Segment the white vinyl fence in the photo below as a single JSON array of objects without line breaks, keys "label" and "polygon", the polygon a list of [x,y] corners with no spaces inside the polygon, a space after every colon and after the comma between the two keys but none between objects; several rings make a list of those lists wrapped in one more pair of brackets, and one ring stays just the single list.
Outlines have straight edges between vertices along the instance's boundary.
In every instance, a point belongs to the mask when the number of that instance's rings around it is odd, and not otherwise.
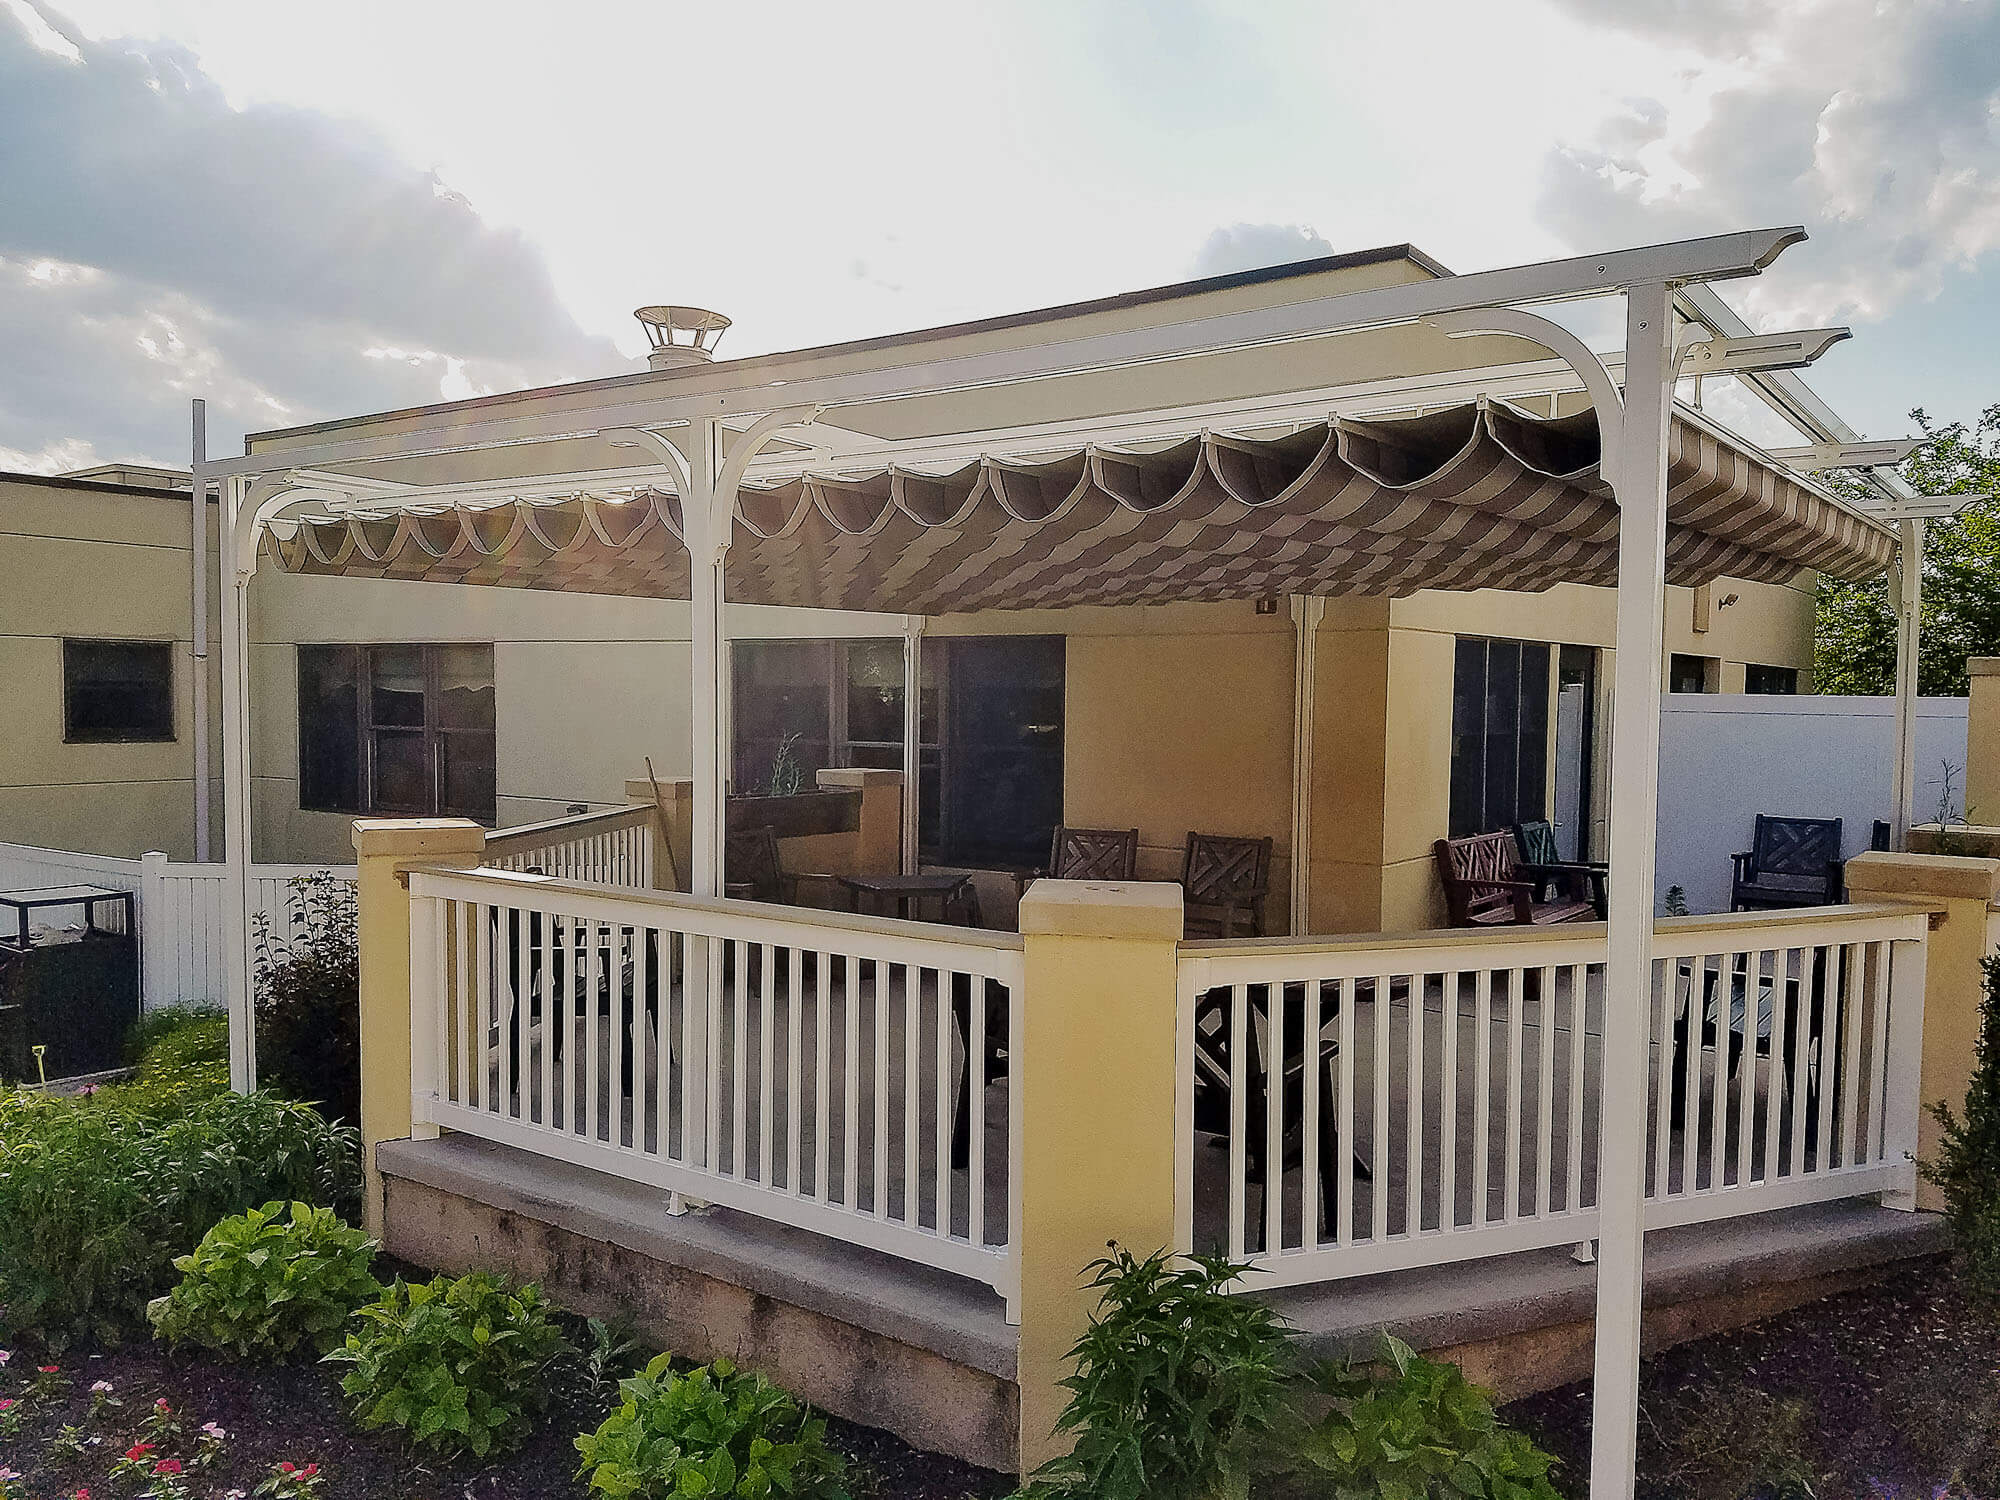
[{"label": "white vinyl fence", "polygon": [[[0,843],[0,890],[80,884],[134,892],[139,925],[142,1007],[148,1011],[178,1006],[225,1004],[227,971],[224,917],[228,880],[223,865],[170,862],[163,854],[150,853],[136,860]],[[265,914],[274,940],[295,936],[294,912],[288,899],[292,880],[324,872],[351,883],[356,873],[353,866],[257,865],[252,867],[252,912]],[[38,918],[54,926],[80,919],[81,913],[56,908]]]},{"label": "white vinyl fence", "polygon": [[[1659,782],[1657,900],[1663,902],[1669,885],[1681,885],[1691,913],[1724,911],[1729,904],[1731,856],[1750,848],[1755,816],[1842,818],[1843,858],[1868,849],[1873,821],[1890,819],[1893,810],[1894,700],[1880,697],[1672,694],[1663,701]],[[1926,697],[1917,703],[1916,821],[1933,821],[1943,800],[1953,817],[1961,816],[1967,748],[1967,699]],[[1945,765],[1954,767],[1952,795],[1945,786]],[[2000,818],[1997,808],[1976,810],[1982,817]]]}]

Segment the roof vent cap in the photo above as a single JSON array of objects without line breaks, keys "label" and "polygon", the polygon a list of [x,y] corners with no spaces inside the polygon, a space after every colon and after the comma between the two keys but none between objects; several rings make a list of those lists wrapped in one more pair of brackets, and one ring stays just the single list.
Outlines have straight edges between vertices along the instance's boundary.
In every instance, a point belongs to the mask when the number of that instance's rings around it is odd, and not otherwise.
[{"label": "roof vent cap", "polygon": [[733,321],[722,314],[698,307],[677,305],[648,305],[636,309],[634,315],[646,331],[650,346],[648,361],[650,370],[664,371],[712,361],[715,343]]}]

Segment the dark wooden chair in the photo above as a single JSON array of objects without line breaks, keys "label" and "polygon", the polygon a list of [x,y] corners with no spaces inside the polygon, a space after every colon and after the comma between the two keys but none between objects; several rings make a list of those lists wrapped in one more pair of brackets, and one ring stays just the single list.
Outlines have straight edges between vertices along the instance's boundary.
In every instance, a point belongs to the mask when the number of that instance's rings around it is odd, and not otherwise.
[{"label": "dark wooden chair", "polygon": [[[1677,1007],[1669,1090],[1671,1126],[1679,1130],[1685,1123],[1687,1092],[1686,1052],[1691,1043],[1705,1049],[1717,1048],[1727,1032],[1727,1078],[1734,1079],[1747,1046],[1754,1046],[1755,1055],[1774,1059],[1773,1097],[1790,1100],[1801,1046],[1805,1051],[1807,1148],[1817,1145],[1820,1074],[1819,1060],[1824,1034],[1828,948],[1814,948],[1802,995],[1801,976],[1782,969],[1751,975],[1748,954],[1735,955],[1724,987],[1722,966],[1707,962],[1680,961],[1675,968]],[[1782,1035],[1773,1036],[1775,988],[1783,984],[1785,1001]],[[1832,1093],[1838,1115],[1845,1061],[1833,1056]]]},{"label": "dark wooden chair", "polygon": [[1264,902],[1268,895],[1273,841],[1269,838],[1245,838],[1188,833],[1181,880],[1185,906],[1185,930],[1188,936],[1229,938],[1241,935],[1264,936]]},{"label": "dark wooden chair", "polygon": [[[595,997],[589,993],[592,953],[571,924],[558,941],[548,941],[541,912],[522,914],[521,910],[491,913],[491,993],[509,996],[507,1015],[501,1022],[519,1039],[509,1050],[508,1091],[518,1093],[528,1027],[540,1021],[555,1071],[561,1069],[574,1021],[585,1016],[594,999],[598,1016],[613,1020],[615,998],[642,1035],[649,1028],[657,1033],[663,978],[670,986],[679,976],[662,974],[659,932],[629,928],[592,927],[597,946]],[[619,1040],[622,1093],[633,1095],[636,1070],[636,1036],[629,1030]],[[526,1027],[520,1022],[525,1001]]]},{"label": "dark wooden chair", "polygon": [[1045,867],[1010,869],[1019,895],[1033,880],[1040,878],[1083,880],[1128,881],[1136,879],[1138,829],[1117,830],[1058,826],[1053,831],[1050,856]]},{"label": "dark wooden chair", "polygon": [[[1286,1168],[1302,1164],[1304,1154],[1305,1088],[1318,1089],[1318,1158],[1322,1224],[1329,1233],[1336,1217],[1339,1157],[1335,1085],[1338,1044],[1327,1036],[1338,1020],[1342,985],[1303,983],[1249,985],[1240,991],[1251,1011],[1245,1021],[1244,1147],[1247,1185],[1262,1197],[1276,1189]],[[1194,1131],[1226,1146],[1232,1129],[1233,989],[1223,986],[1196,998],[1194,1049]],[[1283,1079],[1283,1108],[1279,1126],[1281,1161],[1268,1161],[1271,1055],[1278,1057]],[[1263,1249],[1264,1213],[1251,1211],[1246,1200],[1246,1245]],[[1371,1179],[1370,1165],[1357,1153],[1353,1157],[1357,1181]],[[1271,1013],[1274,997],[1281,1003],[1276,1025]],[[1309,1070],[1309,1052],[1319,1064]]]},{"label": "dark wooden chair", "polygon": [[790,872],[785,868],[778,834],[772,826],[759,826],[727,833],[725,841],[725,893],[732,897],[776,904],[797,905],[801,882],[809,881],[837,885],[838,876],[821,872]]},{"label": "dark wooden chair", "polygon": [[1567,873],[1559,884],[1539,886],[1520,861],[1512,833],[1500,832],[1434,842],[1434,855],[1446,901],[1449,926],[1460,927],[1499,925],[1544,925],[1597,919],[1589,882],[1576,872]]},{"label": "dark wooden chair", "polygon": [[1552,824],[1545,820],[1515,824],[1512,832],[1522,869],[1536,885],[1536,900],[1550,900],[1550,892],[1564,882],[1585,881],[1599,920],[1607,916],[1609,866],[1605,862],[1566,860],[1561,856]]},{"label": "dark wooden chair", "polygon": [[1733,856],[1731,907],[1733,911],[1839,904],[1842,892],[1842,820],[1760,816],[1756,816],[1751,850]]}]

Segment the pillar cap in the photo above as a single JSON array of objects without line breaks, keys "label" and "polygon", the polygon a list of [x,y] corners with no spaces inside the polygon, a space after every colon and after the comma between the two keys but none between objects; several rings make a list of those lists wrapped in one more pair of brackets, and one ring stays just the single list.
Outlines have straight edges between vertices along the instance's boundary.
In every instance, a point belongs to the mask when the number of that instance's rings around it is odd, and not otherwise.
[{"label": "pillar cap", "polygon": [[1990,676],[2000,676],[2000,656],[1975,656],[1967,658],[1966,665],[1968,675],[1973,677]]},{"label": "pillar cap", "polygon": [[435,856],[484,853],[485,828],[472,820],[453,818],[393,819],[353,819],[351,843],[361,857],[430,858]]},{"label": "pillar cap", "polygon": [[[655,800],[652,782],[644,777],[625,780],[624,793],[627,802],[653,805]],[[690,799],[692,794],[692,781],[685,778],[662,778],[659,783],[660,789],[669,801]]]},{"label": "pillar cap", "polygon": [[1845,878],[1851,894],[1857,897],[1880,894],[1955,899],[1972,899],[1990,903],[2000,896],[2000,859],[1869,851],[1851,858],[1845,865]]},{"label": "pillar cap", "polygon": [[1019,930],[1023,936],[1059,936],[1140,939],[1179,942],[1184,932],[1184,906],[1181,886],[1170,882],[1110,882],[1039,879],[1030,884],[1019,905]]}]

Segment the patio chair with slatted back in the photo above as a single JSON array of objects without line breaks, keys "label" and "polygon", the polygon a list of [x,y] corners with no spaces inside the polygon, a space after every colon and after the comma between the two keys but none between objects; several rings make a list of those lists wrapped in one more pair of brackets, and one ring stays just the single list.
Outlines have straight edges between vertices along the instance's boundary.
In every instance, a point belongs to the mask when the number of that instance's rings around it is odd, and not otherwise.
[{"label": "patio chair with slatted back", "polygon": [[1839,904],[1842,890],[1842,820],[1835,819],[1756,815],[1751,850],[1733,856],[1732,911]]},{"label": "patio chair with slatted back", "polygon": [[1114,830],[1059,826],[1054,831],[1047,874],[1052,878],[1070,880],[1130,881],[1136,878],[1138,829]]},{"label": "patio chair with slatted back", "polygon": [[1264,936],[1264,903],[1269,891],[1273,839],[1208,835],[1192,832],[1188,833],[1181,880],[1185,906],[1185,933],[1191,937]]},{"label": "patio chair with slatted back", "polygon": [[1560,852],[1553,825],[1546,820],[1520,823],[1513,826],[1512,833],[1523,871],[1536,886],[1535,898],[1540,901],[1550,900],[1550,892],[1579,883],[1587,887],[1599,920],[1607,915],[1609,865],[1603,862],[1564,859]]},{"label": "patio chair with slatted back", "polygon": [[1543,925],[1596,919],[1597,914],[1587,883],[1571,877],[1560,891],[1543,888],[1547,899],[1538,899],[1536,882],[1523,870],[1512,833],[1501,832],[1435,841],[1434,854],[1451,927],[1502,925]]}]

